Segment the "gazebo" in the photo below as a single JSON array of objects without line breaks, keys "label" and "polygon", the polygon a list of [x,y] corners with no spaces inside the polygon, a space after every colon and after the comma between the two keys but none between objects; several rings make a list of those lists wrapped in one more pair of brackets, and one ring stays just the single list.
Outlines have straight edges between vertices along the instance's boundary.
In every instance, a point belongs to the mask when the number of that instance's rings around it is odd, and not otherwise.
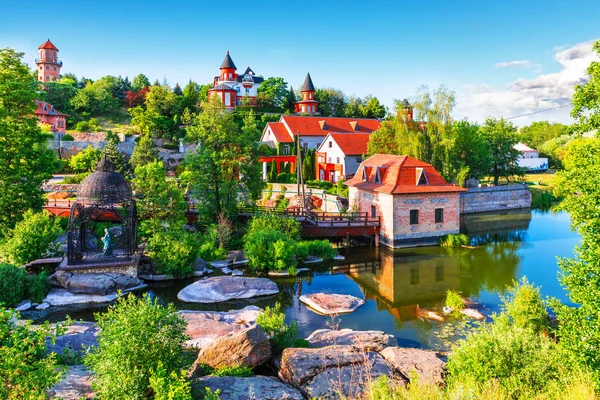
[{"label": "gazebo", "polygon": [[66,266],[77,266],[93,268],[118,264],[129,264],[133,260],[137,247],[137,225],[136,206],[131,187],[122,174],[115,172],[113,163],[105,157],[99,161],[95,172],[86,177],[80,185],[77,195],[77,200],[71,207],[69,219],[67,242],[67,261]]}]

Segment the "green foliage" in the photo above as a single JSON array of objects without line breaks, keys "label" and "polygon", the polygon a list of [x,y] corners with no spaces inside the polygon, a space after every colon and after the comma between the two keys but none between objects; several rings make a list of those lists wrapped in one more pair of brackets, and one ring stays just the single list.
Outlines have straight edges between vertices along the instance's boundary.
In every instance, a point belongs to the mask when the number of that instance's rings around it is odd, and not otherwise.
[{"label": "green foliage", "polygon": [[[600,94],[598,89],[600,86],[600,61],[592,61],[587,69],[587,74],[590,77],[584,83],[576,85],[572,103],[573,107],[570,115],[577,121],[576,130],[583,133],[600,128]],[[593,44],[593,50],[600,55],[600,39]]]},{"label": "green foliage", "polygon": [[150,386],[154,394],[154,400],[192,400],[191,387],[190,383],[186,378],[186,372],[183,370],[179,373],[172,371],[168,373],[163,366],[162,362],[159,362],[156,369],[150,377]]},{"label": "green foliage", "polygon": [[149,256],[162,274],[171,274],[177,277],[189,276],[193,271],[194,263],[201,249],[201,244],[197,236],[188,232],[181,228],[174,228],[155,232],[148,240],[147,251]]},{"label": "green foliage", "polygon": [[321,258],[324,260],[331,260],[338,253],[336,251],[328,240],[308,240],[298,242],[296,252],[297,258],[302,259],[307,257],[305,256],[313,256]]},{"label": "green foliage", "polygon": [[362,117],[367,118],[381,119],[385,117],[388,111],[386,107],[380,103],[376,97],[368,95],[363,99],[363,104],[360,106],[360,110]]},{"label": "green foliage", "polygon": [[217,376],[223,376],[244,377],[250,377],[254,375],[254,374],[251,368],[246,366],[224,366],[213,370],[210,373],[210,375]]},{"label": "green foliage", "polygon": [[67,184],[79,184],[91,173],[89,172],[83,172],[85,173],[80,173],[75,175],[67,176],[65,176],[62,182],[62,183]]},{"label": "green foliage", "polygon": [[540,147],[546,142],[568,134],[568,128],[566,125],[559,123],[550,123],[547,121],[535,121],[531,125],[522,127],[519,130],[519,141],[535,149],[540,150]]},{"label": "green foliage", "polygon": [[102,151],[89,146],[87,148],[81,151],[72,157],[71,157],[69,165],[74,172],[79,173],[91,172],[95,171],[96,165],[102,156]]},{"label": "green foliage", "polygon": [[27,321],[23,324],[15,322],[19,319],[19,314],[9,309],[0,308],[0,383],[0,398],[10,400],[22,399],[35,400],[45,400],[47,396],[46,392],[63,377],[64,370],[57,365],[56,357],[54,353],[45,356],[47,339],[54,343],[56,336],[64,332],[63,324],[59,324],[54,330],[48,322],[33,329],[31,321]]},{"label": "green foliage", "polygon": [[28,66],[22,63],[23,54],[10,49],[0,49],[0,136],[2,140],[0,152],[0,226],[5,230],[12,227],[22,219],[26,210],[40,210],[44,203],[42,183],[51,178],[56,166],[56,153],[48,149],[48,140],[50,136],[41,131],[35,113],[38,84],[31,74]]},{"label": "green foliage", "polygon": [[497,185],[500,178],[510,179],[511,177],[524,175],[524,170],[518,166],[517,161],[521,153],[513,147],[518,141],[518,136],[516,133],[516,129],[513,124],[503,119],[497,120],[489,118],[481,129],[485,139],[491,151],[489,160],[490,170],[490,175],[493,179],[495,185]]},{"label": "green foliage", "polygon": [[339,117],[344,117],[347,104],[347,96],[340,90],[332,88],[317,88],[315,92],[315,100],[319,102],[318,109],[322,116]]},{"label": "green foliage", "polygon": [[257,100],[262,107],[281,107],[283,104],[285,99],[288,94],[287,82],[283,78],[277,77],[271,77],[264,80],[259,87],[258,90]]},{"label": "green foliage", "polygon": [[172,373],[179,371],[183,367],[181,350],[186,338],[185,333],[185,322],[171,303],[168,307],[161,306],[156,299],[152,300],[146,293],[143,298],[139,299],[132,295],[122,297],[104,313],[99,313],[95,315],[100,331],[98,338],[99,347],[93,348],[84,361],[94,374],[93,386],[97,399],[146,399],[151,386],[150,377],[154,376],[155,389],[163,393],[173,390],[181,394],[184,385],[180,379],[172,378]]},{"label": "green foliage", "polygon": [[541,297],[539,289],[530,284],[525,276],[519,283],[515,282],[512,289],[508,293],[507,297],[503,301],[505,308],[506,315],[510,317],[514,325],[519,328],[529,328],[538,333],[546,332],[549,327],[549,317]]},{"label": "green foliage", "polygon": [[278,173],[277,172],[277,168],[275,160],[274,159],[271,163],[268,174],[268,182],[271,183],[275,183],[277,180]]},{"label": "green foliage", "polygon": [[297,265],[295,256],[296,242],[280,231],[272,229],[267,229],[262,231],[258,231],[248,232],[245,237],[244,248],[244,253],[249,261],[249,265],[251,269],[264,271],[275,270],[280,271],[288,267],[293,267]]},{"label": "green foliage", "polygon": [[275,181],[277,183],[296,183],[297,179],[295,173],[284,172],[279,174],[278,174]]},{"label": "green foliage", "polygon": [[285,217],[280,217],[270,214],[255,216],[248,224],[247,234],[270,230],[275,230],[281,232],[287,237],[295,241],[300,240],[301,225],[295,218]]},{"label": "green foliage", "polygon": [[30,210],[23,215],[23,220],[16,225],[6,236],[5,240],[0,245],[0,260],[18,265],[22,265],[39,258],[47,251],[49,247],[58,237],[62,232],[58,218],[52,218],[47,212],[43,211],[37,213]]},{"label": "green foliage", "polygon": [[74,141],[74,137],[73,136],[69,134],[65,134],[64,136],[63,134],[62,141]]},{"label": "green foliage", "polygon": [[132,90],[134,91],[138,91],[146,87],[150,86],[150,82],[148,78],[143,74],[138,74],[133,78],[132,83]]},{"label": "green foliage", "polygon": [[102,153],[102,157],[105,157],[113,163],[115,171],[125,176],[125,177],[129,177],[131,171],[131,167],[124,154],[119,151],[115,142],[110,140],[109,140],[107,144]]},{"label": "green foliage", "polygon": [[447,234],[449,235],[442,236],[439,241],[440,241],[440,246],[445,247],[457,247],[468,246],[470,243],[470,237],[465,234]]},{"label": "green foliage", "polygon": [[281,305],[277,302],[273,307],[267,306],[264,311],[257,316],[256,323],[261,326],[269,337],[273,352],[276,354],[280,354],[286,348],[294,346],[296,339],[298,330],[298,326],[297,322],[293,322],[289,325],[285,325],[285,315],[281,309]]},{"label": "green foliage", "polygon": [[70,100],[69,104],[75,112],[82,115],[95,116],[110,113],[115,111],[121,106],[121,100],[113,94],[121,81],[117,78],[110,76],[106,76],[93,82],[88,81],[85,87],[77,92],[75,96]]},{"label": "green foliage", "polygon": [[34,303],[41,303],[46,296],[50,290],[49,276],[50,274],[46,271],[42,271],[37,275],[28,276],[27,284],[28,286],[28,295],[30,300]]},{"label": "green foliage", "polygon": [[24,269],[10,264],[0,263],[0,304],[9,307],[13,307],[27,297],[27,287],[28,279],[27,274]]},{"label": "green foliage", "polygon": [[446,294],[446,298],[445,305],[452,308],[455,311],[459,311],[465,308],[465,306],[460,292],[455,291],[448,289]]}]

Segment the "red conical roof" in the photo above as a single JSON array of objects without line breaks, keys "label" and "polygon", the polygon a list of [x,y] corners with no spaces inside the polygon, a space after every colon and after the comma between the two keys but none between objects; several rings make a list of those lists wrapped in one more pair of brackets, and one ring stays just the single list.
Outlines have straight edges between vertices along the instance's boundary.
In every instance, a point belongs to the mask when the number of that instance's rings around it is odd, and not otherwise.
[{"label": "red conical roof", "polygon": [[52,43],[48,38],[48,40],[38,47],[38,49],[47,49],[59,51],[57,47],[52,44]]}]

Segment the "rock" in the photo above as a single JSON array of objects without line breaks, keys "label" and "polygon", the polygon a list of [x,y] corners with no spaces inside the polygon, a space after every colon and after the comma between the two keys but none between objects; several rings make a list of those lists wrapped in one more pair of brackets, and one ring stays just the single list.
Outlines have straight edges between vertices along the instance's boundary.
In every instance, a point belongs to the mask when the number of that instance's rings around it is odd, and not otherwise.
[{"label": "rock", "polygon": [[381,331],[356,331],[349,329],[334,330],[330,329],[321,329],[313,332],[306,340],[310,343],[310,347],[317,348],[335,345],[344,345],[352,346],[360,350],[369,351],[380,351],[387,347],[397,345],[395,338]]},{"label": "rock", "polygon": [[209,264],[215,268],[217,268],[221,269],[227,267],[231,264],[231,260],[217,260],[219,261],[213,261]]},{"label": "rock", "polygon": [[195,262],[194,263],[194,271],[200,271],[204,272],[206,269],[208,265],[205,260],[204,260],[201,258],[196,258]]},{"label": "rock", "polygon": [[225,400],[246,400],[250,399],[273,400],[279,400],[283,399],[290,400],[300,400],[304,399],[302,393],[298,390],[274,377],[266,376],[242,377],[224,377],[208,376],[192,380],[192,387],[193,393],[203,392],[207,386],[213,393],[218,390],[220,391],[220,399]]},{"label": "rock", "polygon": [[86,353],[89,348],[94,347],[98,345],[97,337],[100,330],[94,322],[74,322],[63,335],[58,336],[54,344],[53,345],[48,338],[47,343],[47,353],[55,353],[61,356],[78,358]]},{"label": "rock", "polygon": [[182,289],[178,294],[178,299],[185,302],[209,303],[220,302],[235,299],[241,299],[277,294],[279,290],[276,284],[272,281],[266,278],[257,278],[218,276],[195,282]]},{"label": "rock", "polygon": [[282,380],[293,385],[301,390],[310,398],[336,399],[341,398],[361,398],[370,382],[383,375],[390,377],[392,383],[406,383],[402,376],[394,374],[392,368],[378,353],[360,351],[352,346],[330,346],[316,349],[287,348],[283,351],[279,375]]},{"label": "rock", "polygon": [[242,276],[243,274],[244,273],[240,270],[236,270],[238,269],[234,270],[231,273],[232,276]]},{"label": "rock", "polygon": [[475,309],[471,308],[466,308],[462,310],[459,312],[470,318],[472,318],[478,320],[483,320],[486,318],[482,313]]},{"label": "rock", "polygon": [[83,365],[70,366],[66,374],[66,376],[49,391],[49,398],[56,398],[66,400],[70,400],[91,399],[95,397],[91,387],[91,372],[86,369]]},{"label": "rock", "polygon": [[231,332],[222,337],[218,338],[200,349],[196,363],[199,364],[206,364],[214,368],[229,366],[244,366],[252,368],[259,366],[268,361],[271,357],[271,348],[269,339],[263,329],[258,324],[254,324],[238,332]]},{"label": "rock", "polygon": [[35,307],[37,311],[38,310],[43,310],[48,308],[52,305],[45,301]]},{"label": "rock", "polygon": [[[280,272],[278,271],[270,271],[268,272],[268,276],[279,277],[283,277],[294,276],[289,273],[288,270],[284,270]],[[303,272],[307,272],[311,270],[308,268],[298,268],[296,271],[296,275],[297,275]]]},{"label": "rock", "polygon": [[187,231],[192,233],[197,232],[197,228],[194,226],[188,224],[184,224],[183,228]]},{"label": "rock", "polygon": [[186,333],[190,338],[185,344],[189,347],[202,347],[207,345],[217,339],[224,336],[229,333],[242,331],[255,323],[257,316],[264,310],[255,306],[248,306],[240,310],[234,310],[227,312],[195,311],[184,310],[179,312],[186,322]]},{"label": "rock", "polygon": [[[80,304],[105,304],[113,301],[119,296],[115,293],[105,295],[83,294],[72,294],[65,289],[57,288],[53,288],[44,300],[44,301],[52,306],[64,306]],[[147,287],[147,285],[143,284],[126,290],[120,293],[125,294],[134,291],[143,289]]]},{"label": "rock", "polygon": [[203,270],[199,271],[194,271],[192,275],[195,277],[201,277],[205,275],[206,274],[206,270]]},{"label": "rock", "polygon": [[204,271],[206,271],[206,274],[212,274],[214,271],[212,269],[208,269],[208,268]]},{"label": "rock", "polygon": [[364,300],[348,295],[336,294],[314,293],[315,294],[304,295],[300,296],[299,300],[308,306],[313,310],[321,314],[326,315],[349,313],[354,311],[359,307],[364,304]]},{"label": "rock", "polygon": [[173,280],[176,279],[172,274],[161,274],[157,275],[153,274],[150,274],[146,275],[139,275],[139,278],[146,281],[154,281],[156,282]]},{"label": "rock", "polygon": [[61,286],[66,289],[71,293],[99,294],[104,295],[118,291],[128,289],[140,285],[141,281],[137,277],[121,273],[74,273],[66,271],[58,271],[51,277]]},{"label": "rock", "polygon": [[315,256],[309,256],[305,258],[303,262],[305,264],[310,264],[319,263],[323,262],[323,259]]},{"label": "rock", "polygon": [[333,260],[337,261],[341,261],[345,260],[345,257],[341,255],[337,254],[333,257]]},{"label": "rock", "polygon": [[435,352],[426,350],[409,348],[391,347],[387,347],[381,351],[381,355],[399,372],[405,377],[410,380],[412,372],[419,376],[420,382],[429,383],[444,384],[445,368],[445,362],[438,358]]},{"label": "rock", "polygon": [[15,311],[19,311],[18,312],[29,310],[31,307],[32,309],[32,304],[30,300],[27,299],[22,301],[15,307]]},{"label": "rock", "polygon": [[224,267],[226,268],[222,268],[221,272],[224,274],[231,274],[233,271],[228,267]]}]

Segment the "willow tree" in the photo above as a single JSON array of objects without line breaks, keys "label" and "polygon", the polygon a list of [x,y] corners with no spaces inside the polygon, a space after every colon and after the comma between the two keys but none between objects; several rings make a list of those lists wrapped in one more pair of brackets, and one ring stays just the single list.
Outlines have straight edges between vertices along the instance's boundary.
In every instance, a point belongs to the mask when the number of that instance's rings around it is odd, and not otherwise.
[{"label": "willow tree", "polygon": [[20,221],[28,209],[40,210],[44,202],[41,184],[52,177],[56,158],[48,148],[49,135],[43,133],[34,114],[37,84],[26,65],[21,62],[24,53],[18,53],[11,49],[0,49],[0,226],[4,228],[12,228],[16,222]]},{"label": "willow tree", "polygon": [[[589,78],[585,84],[580,84],[575,86],[575,91],[572,102],[573,108],[570,115],[577,120],[577,129],[582,132],[587,132],[596,129],[600,129],[600,61],[592,61],[587,70]],[[593,44],[594,51],[600,56],[600,39]]]}]

